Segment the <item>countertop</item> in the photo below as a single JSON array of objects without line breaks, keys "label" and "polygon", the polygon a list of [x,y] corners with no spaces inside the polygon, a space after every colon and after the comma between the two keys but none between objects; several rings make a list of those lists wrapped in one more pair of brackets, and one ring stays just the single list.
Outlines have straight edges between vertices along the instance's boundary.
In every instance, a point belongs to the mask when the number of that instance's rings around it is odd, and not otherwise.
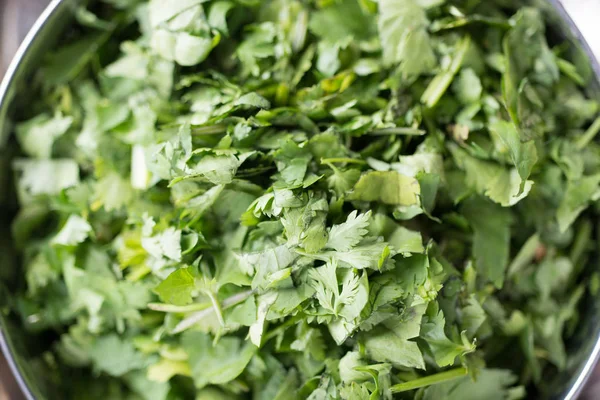
[{"label": "countertop", "polygon": [[[43,9],[48,4],[50,0],[0,0],[0,78],[8,65],[20,42]],[[597,58],[600,59],[600,25],[597,20],[600,15],[600,0],[562,0],[565,6],[589,43]],[[4,358],[0,355],[0,400],[19,400],[23,398],[17,385],[13,378]],[[580,400],[593,400],[600,399],[600,364],[588,382]]]}]

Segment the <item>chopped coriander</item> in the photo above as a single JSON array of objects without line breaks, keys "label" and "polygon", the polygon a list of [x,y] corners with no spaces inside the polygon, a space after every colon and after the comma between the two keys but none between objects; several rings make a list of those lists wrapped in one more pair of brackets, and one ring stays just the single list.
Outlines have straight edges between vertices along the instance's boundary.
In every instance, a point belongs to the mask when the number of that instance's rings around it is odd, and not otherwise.
[{"label": "chopped coriander", "polygon": [[544,377],[570,363],[564,342],[577,326],[577,307],[586,291],[598,293],[598,275],[582,279],[596,236],[589,217],[597,213],[600,188],[599,103],[582,92],[587,74],[549,41],[542,13],[513,1],[403,0],[103,0],[99,4],[75,10],[81,33],[50,54],[39,72],[39,98],[14,133],[21,153],[12,162],[20,210],[13,222],[13,236],[22,253],[25,287],[15,289],[14,311],[32,334],[51,340],[39,360],[62,398],[110,399],[393,399],[501,399],[538,398],[550,385]]}]

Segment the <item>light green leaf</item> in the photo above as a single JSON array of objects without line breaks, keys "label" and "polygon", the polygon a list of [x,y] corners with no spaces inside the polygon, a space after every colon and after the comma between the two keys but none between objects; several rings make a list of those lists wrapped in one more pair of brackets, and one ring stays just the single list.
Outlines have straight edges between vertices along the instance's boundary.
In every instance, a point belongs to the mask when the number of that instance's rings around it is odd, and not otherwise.
[{"label": "light green leaf", "polygon": [[195,8],[197,6],[207,1],[208,0],[150,0],[148,7],[149,16],[151,25],[155,27],[161,24],[172,20],[180,14]]},{"label": "light green leaf", "polygon": [[52,243],[65,246],[74,246],[85,241],[92,231],[91,225],[83,218],[77,215],[70,215],[65,224],[62,228],[52,240]]},{"label": "light green leaf", "polygon": [[465,105],[472,104],[478,102],[482,96],[483,90],[482,84],[480,79],[472,68],[463,68],[454,81],[452,87],[458,99]]},{"label": "light green leaf", "polygon": [[225,34],[229,34],[226,20],[228,12],[234,7],[234,3],[227,1],[216,1],[210,8],[208,16],[208,23],[211,27],[216,29],[220,31]]},{"label": "light green leaf", "polygon": [[491,400],[505,400],[510,398],[511,389],[517,381],[517,377],[509,370],[493,369],[482,369],[477,375],[475,380],[468,376],[459,379],[430,386],[424,390],[423,400],[436,400],[440,399],[451,400],[478,400],[482,399]]},{"label": "light green leaf", "polygon": [[469,222],[474,232],[472,251],[477,269],[482,278],[492,283],[498,288],[502,288],[509,258],[510,244],[510,227],[512,218],[509,211],[481,197],[471,197],[465,201],[461,210]]},{"label": "light green leaf", "polygon": [[416,231],[412,231],[401,226],[398,226],[393,232],[388,240],[388,242],[392,249],[397,252],[402,254],[413,253],[424,253],[425,249],[423,245],[421,233]]},{"label": "light green leaf", "polygon": [[278,292],[272,291],[263,294],[257,297],[257,310],[256,315],[253,322],[250,326],[248,335],[249,335],[251,341],[255,346],[260,347],[262,343],[262,339],[266,317],[269,310],[278,297]]},{"label": "light green leaf", "polygon": [[159,259],[165,258],[174,261],[181,261],[182,250],[181,249],[181,230],[175,229],[174,227],[170,227],[155,235],[147,237],[143,237],[141,243],[143,248],[151,255]]},{"label": "light green leaf", "polygon": [[188,354],[193,378],[195,385],[199,389],[211,384],[215,385],[226,384],[238,377],[244,370],[257,350],[257,348],[249,342],[246,342],[242,339],[232,336],[227,336],[220,339],[217,343],[213,343],[212,339],[207,333],[189,331],[183,334],[182,339],[182,345]]},{"label": "light green leaf", "polygon": [[436,75],[432,80],[421,97],[421,102],[430,108],[434,107],[439,101],[450,85],[456,74],[462,65],[469,49],[471,45],[471,40],[469,36],[465,36],[456,44],[456,48],[452,60],[445,69]]},{"label": "light green leaf", "polygon": [[456,163],[466,174],[466,184],[475,192],[486,196],[495,202],[505,207],[511,206],[517,203],[528,195],[533,185],[533,181],[527,180],[524,185],[523,190],[521,190],[522,181],[516,169],[508,170],[500,165],[490,161],[486,161],[475,158],[459,147],[452,145],[450,149]]},{"label": "light green leaf", "polygon": [[117,172],[111,172],[97,181],[94,190],[93,202],[91,206],[92,209],[98,209],[102,207],[107,211],[119,210],[128,205],[133,198],[134,193],[129,181],[123,178]]},{"label": "light green leaf", "polygon": [[239,98],[233,103],[236,105],[242,105],[254,107],[264,109],[268,109],[271,107],[270,102],[263,97],[258,94],[254,92],[249,93],[245,94]]},{"label": "light green leaf", "polygon": [[358,211],[356,210],[350,213],[345,223],[334,225],[329,231],[328,240],[326,246],[328,248],[343,252],[348,250],[357,245],[368,232],[366,228],[368,227],[371,214],[371,212],[369,212],[358,215]]},{"label": "light green leaf", "polygon": [[515,166],[522,180],[522,189],[531,173],[532,169],[537,162],[538,158],[535,143],[531,141],[523,143],[517,130],[513,123],[499,120],[490,124],[489,128],[492,135],[498,139],[509,154],[511,160]]},{"label": "light green leaf", "polygon": [[20,195],[34,195],[47,194],[51,195],[60,193],[64,189],[77,185],[80,181],[79,176],[79,167],[75,161],[70,159],[41,160],[19,159],[14,161],[13,166],[18,175],[18,184],[21,191]]},{"label": "light green leaf", "polygon": [[22,148],[26,154],[32,157],[42,159],[47,159],[51,157],[53,144],[60,137],[66,133],[73,123],[73,118],[64,116],[58,113],[51,117],[45,114],[41,114],[30,120],[19,124],[16,128],[16,136]]},{"label": "light green leaf", "polygon": [[386,65],[401,64],[401,70],[407,75],[416,75],[429,72],[436,66],[436,59],[427,29],[429,22],[423,8],[415,0],[379,0],[378,22],[379,34],[383,49],[383,58]]},{"label": "light green leaf", "polygon": [[565,192],[557,212],[557,220],[561,231],[565,232],[590,203],[592,201],[597,200],[600,196],[600,175],[591,175],[575,181],[568,181]]},{"label": "light green leaf", "polygon": [[94,365],[98,370],[115,377],[121,376],[131,371],[145,367],[146,363],[144,356],[136,351],[133,345],[130,341],[122,339],[115,334],[110,334],[96,339],[92,345],[90,351],[90,356]]},{"label": "light green leaf", "polygon": [[447,337],[444,330],[445,326],[445,318],[436,301],[432,301],[429,305],[426,313],[423,317],[421,324],[421,330],[420,335],[428,344],[433,354],[437,364],[441,367],[452,365],[457,357],[475,351],[475,344],[463,343],[459,344],[452,341]]},{"label": "light green leaf", "polygon": [[364,346],[367,356],[377,362],[388,362],[397,367],[403,367],[425,369],[425,364],[420,350],[417,344],[418,343],[408,340],[419,336],[421,319],[425,309],[424,305],[407,311],[402,316],[393,318],[385,323],[361,335],[361,341]]},{"label": "light green leaf", "polygon": [[366,202],[378,201],[392,205],[408,206],[418,204],[418,196],[420,192],[419,182],[415,179],[394,171],[373,171],[363,174],[352,190],[347,199],[351,201],[368,201]]},{"label": "light green leaf", "polygon": [[195,280],[190,271],[191,267],[180,268],[170,274],[167,278],[154,288],[154,292],[159,295],[162,301],[172,304],[179,305],[185,305],[192,302],[192,294],[195,288]]}]

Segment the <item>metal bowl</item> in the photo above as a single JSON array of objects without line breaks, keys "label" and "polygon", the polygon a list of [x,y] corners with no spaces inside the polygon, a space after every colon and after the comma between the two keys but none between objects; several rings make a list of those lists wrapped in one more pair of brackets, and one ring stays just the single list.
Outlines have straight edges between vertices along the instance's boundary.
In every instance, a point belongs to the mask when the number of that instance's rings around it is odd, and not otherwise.
[{"label": "metal bowl", "polygon": [[[10,187],[10,149],[7,145],[19,107],[29,98],[28,87],[30,78],[48,51],[71,26],[74,10],[87,0],[52,0],[27,35],[9,67],[0,86],[0,188]],[[31,342],[18,321],[10,314],[11,288],[21,279],[20,264],[11,242],[10,222],[16,210],[5,190],[0,190],[0,265],[0,346],[21,389],[28,400],[54,399],[51,383],[46,382],[45,376],[31,359],[36,355],[35,342]],[[542,394],[543,398],[573,400],[577,398],[600,357],[600,297],[584,299],[581,311],[583,317],[576,336],[567,343],[569,355],[567,369],[559,374],[548,379],[552,382],[550,392]],[[568,42],[571,59],[579,66],[585,66],[589,80],[588,95],[600,99],[600,65],[593,55],[592,51],[573,21],[558,0],[529,0],[525,2],[542,9],[551,28],[552,34]],[[597,260],[588,269],[595,269]]]}]

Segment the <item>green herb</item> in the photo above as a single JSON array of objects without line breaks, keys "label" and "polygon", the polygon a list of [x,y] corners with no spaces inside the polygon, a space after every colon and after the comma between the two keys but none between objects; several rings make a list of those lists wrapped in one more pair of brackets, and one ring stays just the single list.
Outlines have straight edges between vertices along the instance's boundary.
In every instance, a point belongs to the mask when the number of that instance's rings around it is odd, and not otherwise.
[{"label": "green herb", "polygon": [[541,13],[512,1],[373,0],[105,0],[95,7],[75,9],[81,35],[70,36],[39,70],[39,96],[14,132],[20,149],[13,166],[20,210],[13,223],[13,236],[22,253],[26,286],[14,288],[14,311],[40,343],[50,339],[36,364],[53,385],[56,398],[231,399],[481,399],[538,398],[570,361],[563,343],[578,328],[578,306],[586,291],[598,292],[598,279],[584,279],[596,238],[592,223],[600,197],[599,103],[582,92],[587,74],[557,43],[548,42]]}]

